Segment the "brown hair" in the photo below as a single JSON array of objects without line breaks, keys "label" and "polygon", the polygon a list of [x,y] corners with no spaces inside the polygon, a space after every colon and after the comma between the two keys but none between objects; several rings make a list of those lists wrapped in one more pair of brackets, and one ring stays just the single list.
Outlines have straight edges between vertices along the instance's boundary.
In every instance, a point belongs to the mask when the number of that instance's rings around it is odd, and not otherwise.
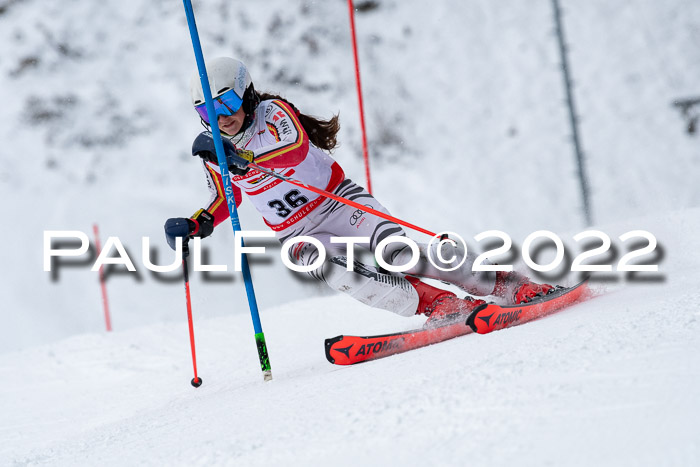
[{"label": "brown hair", "polygon": [[334,149],[337,145],[337,134],[340,128],[338,113],[328,120],[322,120],[315,117],[300,113],[294,105],[285,99],[278,95],[267,93],[259,93],[260,100],[280,100],[290,105],[297,115],[311,142],[318,148],[330,151]]}]

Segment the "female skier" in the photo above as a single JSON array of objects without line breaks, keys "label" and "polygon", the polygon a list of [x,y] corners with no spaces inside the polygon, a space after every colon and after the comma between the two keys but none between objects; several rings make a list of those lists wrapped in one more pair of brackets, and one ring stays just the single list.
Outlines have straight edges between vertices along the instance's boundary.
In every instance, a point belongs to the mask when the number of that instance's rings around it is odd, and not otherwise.
[{"label": "female skier", "polygon": [[[474,259],[470,254],[461,268],[446,273],[427,261],[429,245],[419,243],[420,259],[417,265],[403,274],[386,274],[371,266],[354,261],[352,271],[347,271],[346,244],[331,243],[331,237],[369,237],[368,249],[374,253],[381,241],[390,236],[405,236],[402,226],[288,183],[256,170],[230,165],[232,183],[237,207],[245,192],[281,243],[293,237],[310,236],[320,241],[327,251],[326,262],[310,274],[336,290],[346,293],[365,304],[404,316],[425,315],[431,325],[456,314],[467,313],[485,301],[469,297],[459,298],[452,292],[434,287],[417,278],[424,277],[451,283],[470,294],[480,296],[495,295],[512,304],[523,303],[552,290],[552,286],[533,282],[517,272],[489,274],[471,272]],[[223,57],[208,61],[207,67],[219,128],[222,134],[226,152],[286,176],[291,176],[305,184],[317,187],[382,212],[389,213],[371,194],[348,178],[341,167],[327,152],[335,148],[339,124],[337,115],[326,121],[300,113],[295,106],[279,96],[256,92],[246,66],[236,59]],[[210,203],[189,218],[170,218],[165,223],[166,238],[171,247],[175,248],[175,238],[208,237],[217,225],[230,217],[211,132],[200,133],[193,143],[192,154],[201,158],[211,195]],[[403,243],[391,243],[380,253],[388,264],[405,265],[412,258],[412,250]],[[314,263],[320,253],[312,243],[302,242],[290,249],[290,259],[295,264],[304,266]],[[199,76],[196,72],[191,81],[191,99],[205,128],[210,126]],[[450,258],[461,251],[444,251],[455,246],[445,242],[441,246],[442,258]]]}]

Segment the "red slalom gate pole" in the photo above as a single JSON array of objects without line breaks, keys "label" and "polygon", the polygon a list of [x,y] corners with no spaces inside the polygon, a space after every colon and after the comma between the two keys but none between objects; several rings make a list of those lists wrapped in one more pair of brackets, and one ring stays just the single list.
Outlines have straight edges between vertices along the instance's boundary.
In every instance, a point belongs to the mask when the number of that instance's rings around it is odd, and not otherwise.
[{"label": "red slalom gate pole", "polygon": [[[108,332],[112,331],[111,321],[109,309],[108,300],[104,275],[103,265],[101,265],[99,271],[99,275],[103,305],[106,330]],[[93,229],[95,238],[95,242],[97,253],[98,258],[101,251],[101,246],[99,238],[99,234],[98,225],[94,222]]]},{"label": "red slalom gate pole", "polygon": [[366,176],[367,189],[370,194],[372,193],[370,173],[368,147],[367,142],[364,115],[363,101],[358,56],[356,38],[354,16],[354,9],[353,0],[348,0],[349,13],[350,21],[353,50],[355,69],[356,82],[358,97],[363,150],[363,154]]},{"label": "red slalom gate pole", "polygon": [[187,262],[183,252],[183,259],[182,263],[186,297],[188,321],[190,342],[194,373],[194,377],[191,381],[192,386],[196,388],[202,385],[202,379],[198,377],[197,370],[196,356],[193,324],[190,292],[189,283],[189,279]]}]

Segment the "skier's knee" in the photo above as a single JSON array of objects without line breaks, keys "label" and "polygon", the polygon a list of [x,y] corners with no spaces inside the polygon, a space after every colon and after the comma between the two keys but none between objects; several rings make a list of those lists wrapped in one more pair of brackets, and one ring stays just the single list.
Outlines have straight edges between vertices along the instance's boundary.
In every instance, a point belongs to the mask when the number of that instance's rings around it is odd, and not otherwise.
[{"label": "skier's knee", "polygon": [[299,242],[288,250],[288,255],[291,262],[296,265],[301,266],[307,266],[314,263],[319,258],[319,252],[317,247],[313,243],[307,242]]}]

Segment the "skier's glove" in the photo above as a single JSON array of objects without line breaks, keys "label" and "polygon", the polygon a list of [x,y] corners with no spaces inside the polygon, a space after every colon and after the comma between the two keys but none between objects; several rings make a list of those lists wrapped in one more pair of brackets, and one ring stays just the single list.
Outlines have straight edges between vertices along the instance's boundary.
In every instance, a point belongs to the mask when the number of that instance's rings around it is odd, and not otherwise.
[{"label": "skier's glove", "polygon": [[176,249],[176,240],[178,237],[182,237],[183,253],[184,257],[188,256],[188,242],[191,233],[196,229],[196,225],[194,221],[189,218],[171,218],[166,221],[164,227],[167,242],[172,249]]},{"label": "skier's glove", "polygon": [[[233,143],[226,138],[222,138],[223,146],[228,168],[230,172],[236,175],[244,175],[249,171],[248,164],[253,161],[254,155],[253,151],[237,149]],[[206,131],[199,134],[193,142],[192,151],[192,155],[200,157],[207,161],[218,164],[214,142],[211,132]]]},{"label": "skier's glove", "polygon": [[183,256],[187,257],[189,253],[188,242],[191,237],[197,236],[203,238],[209,236],[213,232],[214,226],[214,218],[207,210],[201,209],[191,218],[171,218],[166,221],[164,228],[167,242],[172,249],[176,249],[176,240],[179,236],[183,238]]},{"label": "skier's glove", "polygon": [[214,227],[214,216],[205,209],[200,209],[192,216],[190,220],[194,221],[197,225],[196,229],[189,235],[203,238],[207,237],[213,233]]},{"label": "skier's glove", "polygon": [[227,152],[227,164],[230,172],[237,175],[244,175],[250,170],[248,166],[249,163],[253,162],[254,156],[254,152],[249,150],[236,149],[236,155],[229,155]]}]

